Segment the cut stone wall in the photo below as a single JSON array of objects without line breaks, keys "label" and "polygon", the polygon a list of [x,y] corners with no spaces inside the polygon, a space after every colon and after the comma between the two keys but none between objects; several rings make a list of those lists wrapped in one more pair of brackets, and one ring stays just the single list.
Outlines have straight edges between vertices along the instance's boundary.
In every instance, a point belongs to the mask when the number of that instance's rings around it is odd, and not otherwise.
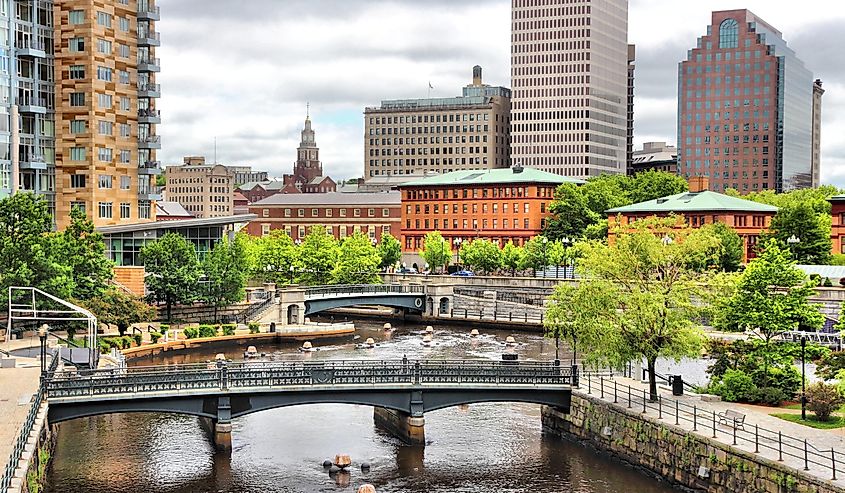
[{"label": "cut stone wall", "polygon": [[453,296],[453,306],[455,317],[461,317],[463,310],[467,310],[471,314],[475,314],[483,310],[486,316],[492,316],[494,310],[499,318],[506,318],[510,312],[516,318],[520,318],[527,314],[530,319],[539,318],[540,314],[545,312],[545,307],[497,300],[496,291],[486,291],[485,297],[481,298],[457,294]]},{"label": "cut stone wall", "polygon": [[682,430],[626,409],[617,407],[600,400],[573,393],[570,414],[564,414],[545,405],[542,410],[542,421],[544,431],[580,442],[690,491],[728,493],[841,493],[845,491],[829,482],[810,476],[779,463]]}]

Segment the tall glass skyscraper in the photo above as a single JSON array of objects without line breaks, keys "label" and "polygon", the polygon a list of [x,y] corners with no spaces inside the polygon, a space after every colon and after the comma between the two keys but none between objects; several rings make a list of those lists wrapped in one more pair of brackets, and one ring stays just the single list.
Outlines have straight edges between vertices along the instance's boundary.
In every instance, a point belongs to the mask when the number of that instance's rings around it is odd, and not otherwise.
[{"label": "tall glass skyscraper", "polygon": [[679,172],[686,176],[707,176],[716,191],[733,188],[743,193],[774,188],[778,192],[813,186],[813,78],[810,72],[787,45],[780,32],[748,10],[714,11],[706,33],[679,66],[678,89],[678,128]]}]

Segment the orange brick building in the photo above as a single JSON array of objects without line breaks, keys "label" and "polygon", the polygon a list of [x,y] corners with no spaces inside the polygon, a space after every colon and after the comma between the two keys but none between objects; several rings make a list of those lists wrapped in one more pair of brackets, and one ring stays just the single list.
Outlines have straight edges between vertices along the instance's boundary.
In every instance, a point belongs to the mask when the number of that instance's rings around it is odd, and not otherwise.
[{"label": "orange brick building", "polygon": [[418,251],[426,234],[433,231],[440,231],[455,251],[462,241],[483,238],[504,245],[509,239],[519,246],[542,232],[556,187],[565,182],[583,183],[578,180],[534,169],[515,166],[513,168],[480,170],[463,170],[430,177],[401,185],[402,201],[401,225],[403,252],[414,253]]},{"label": "orange brick building", "polygon": [[845,195],[838,195],[830,198],[832,219],[831,237],[832,241],[832,253],[835,254],[845,253]]},{"label": "orange brick building", "polygon": [[691,177],[690,182],[690,191],[657,199],[608,210],[609,235],[613,235],[614,227],[629,225],[635,221],[652,217],[668,217],[673,214],[681,218],[676,225],[679,229],[688,225],[694,228],[717,222],[721,222],[733,228],[743,240],[745,261],[756,257],[756,246],[761,233],[768,229],[772,218],[777,212],[777,207],[729,196],[708,190],[708,181],[706,177]]}]

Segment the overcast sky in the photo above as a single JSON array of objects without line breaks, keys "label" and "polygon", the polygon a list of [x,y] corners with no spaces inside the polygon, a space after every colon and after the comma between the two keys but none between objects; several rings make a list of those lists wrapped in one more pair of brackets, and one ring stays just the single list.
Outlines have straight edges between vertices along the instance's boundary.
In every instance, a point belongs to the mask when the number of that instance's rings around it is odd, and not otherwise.
[{"label": "overcast sky", "polygon": [[[471,66],[482,65],[486,84],[510,86],[509,71],[510,0],[220,0],[159,0],[162,13],[158,28],[162,36],[160,81],[163,147],[159,155],[164,164],[177,164],[184,155],[206,155],[211,161],[217,136],[217,161],[226,164],[248,164],[276,175],[291,171],[308,101],[311,105],[311,115],[326,174],[338,180],[363,175],[363,110],[385,99],[427,97],[429,80],[434,87],[431,97],[459,96],[461,87],[471,81]],[[720,0],[631,0],[629,8],[629,41],[637,45],[635,118],[636,147],[649,140],[676,142],[677,64],[710,24],[710,11],[746,7],[784,33],[784,38],[824,86],[822,142],[822,182],[845,186],[845,3],[835,0],[808,0],[800,5],[788,0],[746,0],[740,3]]]}]

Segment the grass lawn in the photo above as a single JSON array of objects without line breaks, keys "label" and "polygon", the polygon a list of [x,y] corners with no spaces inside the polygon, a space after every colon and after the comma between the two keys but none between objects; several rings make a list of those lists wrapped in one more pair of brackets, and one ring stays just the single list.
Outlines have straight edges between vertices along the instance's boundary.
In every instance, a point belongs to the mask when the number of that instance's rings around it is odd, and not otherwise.
[{"label": "grass lawn", "polygon": [[[794,404],[789,404],[785,406],[781,406],[785,409],[800,409],[802,404],[798,403],[792,403]],[[845,414],[845,404],[838,409],[833,413],[840,413]]]},{"label": "grass lawn", "polygon": [[819,429],[832,429],[845,427],[845,418],[833,415],[825,422],[818,421],[815,416],[811,415],[808,413],[806,421],[802,421],[800,414],[780,414],[776,413],[770,415],[787,421],[788,421]]}]

